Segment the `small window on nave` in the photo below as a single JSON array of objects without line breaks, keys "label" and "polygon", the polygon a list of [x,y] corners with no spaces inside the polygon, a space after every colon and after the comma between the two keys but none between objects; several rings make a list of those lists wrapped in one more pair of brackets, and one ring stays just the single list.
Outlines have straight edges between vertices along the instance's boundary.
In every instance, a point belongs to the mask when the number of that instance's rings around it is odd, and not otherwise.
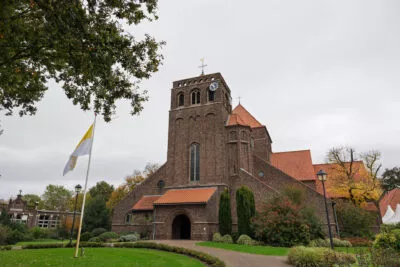
[{"label": "small window on nave", "polygon": [[178,95],[178,106],[183,106],[184,104],[184,95],[185,94],[181,93],[179,94]]},{"label": "small window on nave", "polygon": [[196,90],[192,92],[191,97],[191,103],[194,104],[200,104],[200,92],[197,90]]}]

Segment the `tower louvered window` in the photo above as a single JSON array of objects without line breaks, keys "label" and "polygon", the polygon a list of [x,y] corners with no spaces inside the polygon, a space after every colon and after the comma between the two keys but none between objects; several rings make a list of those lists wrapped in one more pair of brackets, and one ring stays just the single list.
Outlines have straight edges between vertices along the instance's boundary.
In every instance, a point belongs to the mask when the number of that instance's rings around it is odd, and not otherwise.
[{"label": "tower louvered window", "polygon": [[190,150],[190,181],[199,181],[200,179],[200,175],[199,177],[200,171],[200,145],[196,143],[195,143],[191,145]]},{"label": "tower louvered window", "polygon": [[196,90],[192,92],[191,97],[192,104],[200,104],[200,92],[197,90]]}]

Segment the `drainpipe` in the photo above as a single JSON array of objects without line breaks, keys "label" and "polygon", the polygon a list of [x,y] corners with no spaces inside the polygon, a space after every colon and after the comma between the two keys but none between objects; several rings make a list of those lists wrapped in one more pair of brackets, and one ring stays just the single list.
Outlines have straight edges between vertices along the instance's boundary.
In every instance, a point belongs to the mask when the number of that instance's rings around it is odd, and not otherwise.
[{"label": "drainpipe", "polygon": [[153,240],[155,240],[156,230],[156,208],[154,205],[153,218]]},{"label": "drainpipe", "polygon": [[335,209],[336,202],[333,201],[331,202],[334,215],[335,222],[336,226],[336,230],[339,238],[340,238],[340,233],[339,226],[337,218],[336,207]]}]

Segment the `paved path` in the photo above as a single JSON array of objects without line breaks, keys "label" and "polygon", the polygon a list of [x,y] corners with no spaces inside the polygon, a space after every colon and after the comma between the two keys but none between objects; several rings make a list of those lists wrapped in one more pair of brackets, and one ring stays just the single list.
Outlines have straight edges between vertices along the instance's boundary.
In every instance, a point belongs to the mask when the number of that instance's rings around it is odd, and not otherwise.
[{"label": "paved path", "polygon": [[163,240],[159,241],[154,241],[156,242],[179,247],[200,251],[214,256],[220,259],[225,262],[228,267],[243,267],[247,266],[252,267],[284,267],[291,266],[286,263],[286,257],[278,256],[267,256],[254,254],[244,253],[233,251],[216,248],[206,247],[200,246],[196,246],[195,243],[201,241],[183,240]]}]

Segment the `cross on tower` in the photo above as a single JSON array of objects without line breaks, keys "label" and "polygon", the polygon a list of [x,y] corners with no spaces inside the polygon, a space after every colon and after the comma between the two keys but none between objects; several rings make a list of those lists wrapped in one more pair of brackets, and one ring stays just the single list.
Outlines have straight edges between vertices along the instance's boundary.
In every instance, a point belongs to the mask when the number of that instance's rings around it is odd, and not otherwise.
[{"label": "cross on tower", "polygon": [[202,71],[201,75],[204,75],[204,67],[208,66],[204,64],[204,58],[201,58],[200,61],[202,62],[201,66],[198,67],[202,69]]},{"label": "cross on tower", "polygon": [[239,102],[240,105],[241,102],[241,98],[243,97],[239,96],[237,98]]}]

